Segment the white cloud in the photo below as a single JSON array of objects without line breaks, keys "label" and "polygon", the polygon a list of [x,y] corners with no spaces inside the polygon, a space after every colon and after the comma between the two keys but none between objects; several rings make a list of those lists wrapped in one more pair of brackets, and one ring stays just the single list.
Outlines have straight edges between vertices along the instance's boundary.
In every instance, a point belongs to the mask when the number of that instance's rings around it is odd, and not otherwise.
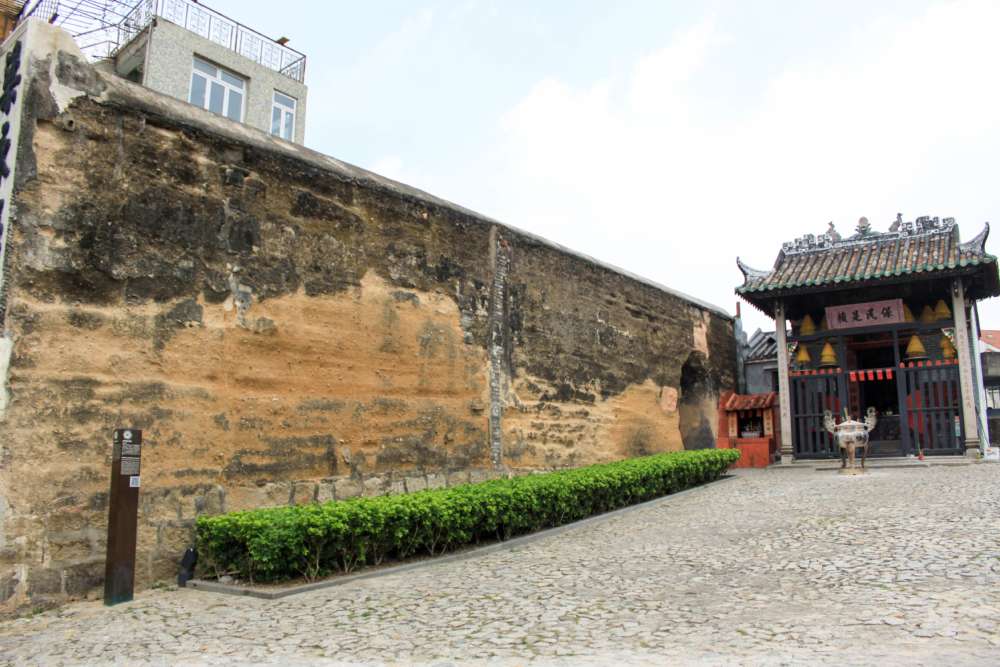
[{"label": "white cloud", "polygon": [[397,29],[387,35],[375,45],[367,55],[364,61],[365,68],[370,68],[374,65],[382,65],[397,62],[406,57],[407,52],[427,38],[434,26],[434,11],[430,8],[421,8],[405,19]]},{"label": "white cloud", "polygon": [[[1000,203],[994,187],[970,194],[961,181],[988,183],[997,177],[992,154],[1000,144],[1000,88],[993,84],[1000,43],[991,33],[1000,22],[1000,2],[964,2],[941,4],[903,22],[874,21],[858,29],[847,42],[818,53],[812,61],[787,66],[747,100],[733,99],[730,108],[718,109],[722,95],[700,96],[693,83],[706,83],[706,67],[726,55],[727,40],[713,16],[674,36],[668,45],[638,59],[626,75],[577,87],[550,77],[541,81],[502,118],[500,148],[504,186],[496,190],[503,198],[491,208],[504,220],[731,309],[741,277],[734,264],[737,256],[766,269],[783,242],[804,233],[824,231],[832,218],[844,233],[864,214],[882,228],[902,209],[908,219],[925,214],[958,217],[966,239],[979,231],[985,216]],[[750,325],[768,326],[764,318],[754,317]]]},{"label": "white cloud", "polygon": [[660,114],[675,115],[678,109],[686,106],[688,93],[686,86],[702,67],[712,51],[725,43],[726,37],[717,29],[716,18],[712,16],[675,36],[670,44],[639,59],[633,69],[629,86],[629,101],[633,112],[641,114]]}]

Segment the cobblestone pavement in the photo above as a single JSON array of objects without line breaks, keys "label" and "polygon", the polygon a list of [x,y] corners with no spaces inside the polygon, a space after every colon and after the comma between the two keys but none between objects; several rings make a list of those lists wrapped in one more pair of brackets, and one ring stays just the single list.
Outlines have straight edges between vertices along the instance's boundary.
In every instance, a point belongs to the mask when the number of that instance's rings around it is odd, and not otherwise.
[{"label": "cobblestone pavement", "polygon": [[275,601],[239,598],[189,590],[148,591],[129,604],[107,609],[92,601],[0,625],[0,656],[4,664],[423,664],[666,664],[689,663],[730,664],[998,664],[1000,656],[1000,465],[878,469],[861,478],[808,470],[747,471],[694,492],[508,550],[371,579]]}]

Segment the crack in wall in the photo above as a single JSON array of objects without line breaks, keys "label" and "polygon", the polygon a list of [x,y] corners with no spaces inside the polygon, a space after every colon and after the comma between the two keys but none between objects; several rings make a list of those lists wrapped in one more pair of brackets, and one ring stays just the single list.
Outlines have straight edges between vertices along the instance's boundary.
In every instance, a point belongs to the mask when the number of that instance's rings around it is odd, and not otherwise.
[{"label": "crack in wall", "polygon": [[494,226],[491,235],[494,272],[490,295],[489,324],[490,329],[489,350],[489,379],[490,401],[489,429],[491,460],[494,468],[502,467],[502,427],[501,423],[504,404],[503,396],[505,384],[509,384],[509,374],[506,367],[507,351],[509,340],[508,312],[507,303],[509,273],[511,262],[511,252],[509,244],[498,232]]}]

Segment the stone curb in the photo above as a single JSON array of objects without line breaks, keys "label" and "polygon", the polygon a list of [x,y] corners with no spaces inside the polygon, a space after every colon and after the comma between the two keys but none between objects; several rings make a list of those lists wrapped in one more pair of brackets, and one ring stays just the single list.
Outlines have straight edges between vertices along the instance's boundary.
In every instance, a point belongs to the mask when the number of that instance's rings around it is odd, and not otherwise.
[{"label": "stone curb", "polygon": [[[947,467],[972,465],[984,462],[959,456],[952,457],[935,457],[926,459],[922,462],[916,459],[877,459],[873,462],[870,458],[866,466],[867,469],[882,469],[925,468],[943,466]],[[832,460],[826,461],[819,460],[798,462],[790,464],[775,464],[767,466],[766,470],[785,471],[828,471],[840,469],[839,460]]]},{"label": "stone curb", "polygon": [[444,556],[427,558],[419,561],[351,575],[336,577],[325,580],[286,588],[262,589],[195,579],[188,581],[186,588],[206,592],[273,600],[335,586],[344,585],[366,579],[392,575],[428,566],[474,558],[499,551],[519,548],[531,543],[575,529],[591,525],[636,510],[666,503],[681,496],[701,490],[713,484],[734,479],[736,475],[728,474],[716,480],[645,502],[590,517],[571,523],[504,541]]},{"label": "stone curb", "polygon": [[[954,462],[922,463],[918,462],[889,465],[874,465],[868,464],[865,469],[872,470],[880,470],[937,467],[956,467],[973,465],[975,462],[970,461],[966,462]],[[840,465],[836,466],[819,466],[813,469],[819,471],[827,471],[840,470]]]}]

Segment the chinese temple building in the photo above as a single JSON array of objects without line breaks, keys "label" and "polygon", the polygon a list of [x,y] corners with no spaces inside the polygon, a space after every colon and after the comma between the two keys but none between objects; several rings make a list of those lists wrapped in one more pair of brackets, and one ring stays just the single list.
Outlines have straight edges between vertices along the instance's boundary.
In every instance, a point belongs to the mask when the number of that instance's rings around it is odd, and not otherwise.
[{"label": "chinese temple building", "polygon": [[955,220],[923,217],[907,223],[899,215],[887,232],[876,232],[863,217],[854,234],[843,239],[831,223],[826,234],[805,236],[784,245],[770,271],[755,270],[736,259],[745,281],[735,292],[746,301],[775,319],[776,331],[781,460],[840,457],[831,435],[823,427],[824,410],[843,420],[845,412],[858,419],[872,406],[879,420],[871,436],[871,456],[978,455],[987,438],[976,301],[1000,295],[997,259],[984,250],[989,228],[963,243]]}]

